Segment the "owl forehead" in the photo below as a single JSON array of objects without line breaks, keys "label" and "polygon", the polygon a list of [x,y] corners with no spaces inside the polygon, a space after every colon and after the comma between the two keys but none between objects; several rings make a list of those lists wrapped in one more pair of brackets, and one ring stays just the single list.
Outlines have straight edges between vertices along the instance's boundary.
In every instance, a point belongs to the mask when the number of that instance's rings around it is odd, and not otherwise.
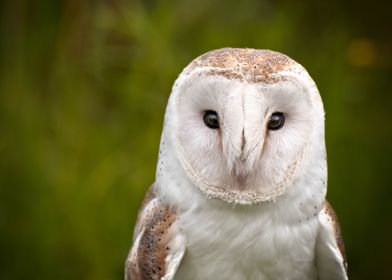
[{"label": "owl forehead", "polygon": [[246,81],[252,83],[262,83],[269,84],[281,81],[282,76],[278,75],[279,72],[290,70],[297,63],[285,55],[280,53],[268,50],[243,49],[231,48],[225,48],[212,51],[202,55],[190,63],[185,72],[189,73],[197,69],[203,69],[203,74],[205,75],[222,76],[228,79],[235,80]]}]

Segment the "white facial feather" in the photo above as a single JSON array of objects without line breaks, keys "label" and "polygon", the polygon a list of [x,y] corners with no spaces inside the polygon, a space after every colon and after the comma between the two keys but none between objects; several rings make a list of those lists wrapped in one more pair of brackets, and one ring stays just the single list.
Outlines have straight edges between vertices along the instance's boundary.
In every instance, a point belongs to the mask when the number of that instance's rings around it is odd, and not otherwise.
[{"label": "white facial feather", "polygon": [[[260,83],[239,79],[233,79],[220,75],[210,75],[211,67],[197,67],[193,69],[186,68],[175,83],[168,107],[162,140],[171,144],[176,157],[193,185],[209,197],[242,204],[252,204],[277,199],[294,180],[299,166],[305,159],[302,154],[309,152],[312,144],[316,142],[320,149],[324,149],[324,143],[319,141],[324,136],[323,110],[317,89],[305,70],[292,61],[282,72],[273,73],[279,80],[273,83]],[[269,131],[267,125],[270,115],[275,112],[282,112],[285,116],[285,125],[281,130]],[[203,121],[203,115],[208,109],[218,112],[221,128],[217,129],[208,128]]]}]

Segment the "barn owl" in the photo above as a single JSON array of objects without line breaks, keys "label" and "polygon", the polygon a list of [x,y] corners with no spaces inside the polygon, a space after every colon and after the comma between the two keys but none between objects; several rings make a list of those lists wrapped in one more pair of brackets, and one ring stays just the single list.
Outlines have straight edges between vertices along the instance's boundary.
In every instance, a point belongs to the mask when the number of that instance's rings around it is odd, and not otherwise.
[{"label": "barn owl", "polygon": [[135,229],[132,247],[126,261],[125,278],[129,280],[150,279],[172,280],[241,279],[347,279],[345,253],[338,222],[333,210],[326,200],[326,188],[327,172],[324,136],[324,109],[317,87],[305,69],[287,56],[277,52],[265,50],[225,48],[208,52],[192,61],[183,71],[174,84],[167,106],[160,146],[155,183],[150,187],[140,211]]}]

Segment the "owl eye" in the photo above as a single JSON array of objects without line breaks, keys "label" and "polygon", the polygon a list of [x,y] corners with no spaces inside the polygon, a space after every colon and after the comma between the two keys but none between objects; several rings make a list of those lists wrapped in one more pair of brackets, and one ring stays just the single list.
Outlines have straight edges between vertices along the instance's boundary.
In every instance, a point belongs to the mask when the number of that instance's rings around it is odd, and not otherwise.
[{"label": "owl eye", "polygon": [[268,129],[273,130],[277,130],[283,127],[285,121],[285,117],[283,113],[279,112],[274,112],[270,117],[268,123]]},{"label": "owl eye", "polygon": [[220,127],[219,118],[217,112],[216,112],[212,110],[207,110],[204,114],[203,119],[206,126],[212,129],[216,129]]}]

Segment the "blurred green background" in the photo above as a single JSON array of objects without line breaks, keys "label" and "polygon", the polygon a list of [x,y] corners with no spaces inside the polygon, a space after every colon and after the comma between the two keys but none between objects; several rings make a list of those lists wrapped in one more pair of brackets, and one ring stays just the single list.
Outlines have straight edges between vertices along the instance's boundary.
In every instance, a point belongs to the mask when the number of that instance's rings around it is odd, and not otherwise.
[{"label": "blurred green background", "polygon": [[9,0],[0,2],[0,22],[0,279],[122,279],[124,261],[131,243],[131,235],[137,211],[145,191],[154,179],[159,140],[166,103],[174,80],[186,64],[201,53],[226,46],[239,47],[267,48],[284,52],[305,66],[318,85],[325,104],[326,114],[326,131],[329,166],[329,199],[340,217],[348,255],[351,279],[392,279],[392,190],[392,95],[391,91],[392,41],[391,1],[308,1],[237,0],[129,1],[114,0],[102,1],[48,1]]}]

